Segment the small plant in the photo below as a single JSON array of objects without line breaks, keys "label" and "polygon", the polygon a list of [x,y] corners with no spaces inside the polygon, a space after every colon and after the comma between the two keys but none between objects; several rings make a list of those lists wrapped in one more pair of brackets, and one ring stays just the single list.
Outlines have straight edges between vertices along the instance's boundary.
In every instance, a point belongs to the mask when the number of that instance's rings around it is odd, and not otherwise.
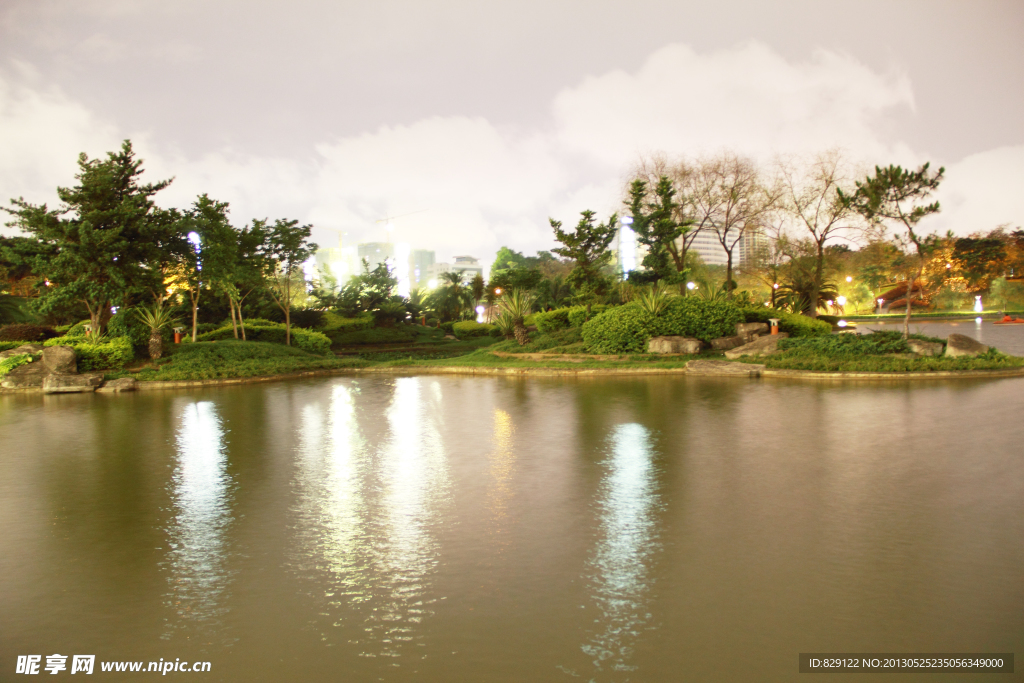
[{"label": "small plant", "polygon": [[668,287],[667,288],[660,280],[647,288],[642,289],[637,292],[634,299],[636,303],[643,310],[653,316],[661,314],[666,308],[672,295]]},{"label": "small plant", "polygon": [[526,345],[529,341],[528,333],[524,321],[525,317],[531,313],[534,297],[529,291],[517,289],[505,294],[501,300],[502,315],[510,317],[512,321],[514,336],[521,346]]},{"label": "small plant", "polygon": [[154,360],[161,358],[163,354],[163,345],[162,330],[179,322],[173,315],[170,309],[166,309],[158,302],[151,308],[140,308],[136,310],[136,314],[143,324],[149,328],[150,332],[148,347],[150,358]]},{"label": "small plant", "polygon": [[513,318],[508,314],[503,312],[496,319],[494,324],[499,333],[507,340],[512,339],[515,333],[515,323]]}]

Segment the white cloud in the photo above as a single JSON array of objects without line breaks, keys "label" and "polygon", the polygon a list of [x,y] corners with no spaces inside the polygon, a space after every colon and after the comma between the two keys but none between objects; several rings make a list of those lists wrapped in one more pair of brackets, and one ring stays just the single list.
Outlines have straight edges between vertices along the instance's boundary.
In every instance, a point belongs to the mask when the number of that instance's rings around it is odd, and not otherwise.
[{"label": "white cloud", "polygon": [[[548,215],[573,226],[581,209],[592,208],[603,218],[618,207],[626,173],[639,154],[658,151],[673,155],[694,154],[726,147],[766,159],[775,153],[813,151],[838,144],[870,163],[918,164],[927,157],[899,141],[886,139],[885,116],[915,107],[911,85],[903,75],[876,73],[849,57],[821,50],[806,62],[790,62],[762,44],[750,43],[728,50],[700,54],[683,45],[669,45],[653,53],[636,72],[611,71],[562,90],[551,104],[551,125],[542,131],[501,128],[484,119],[458,116],[432,117],[413,123],[322,142],[303,156],[271,159],[232,149],[213,150],[200,158],[186,156],[171,142],[150,134],[128,134],[57,92],[0,76],[0,180],[8,195],[54,203],[53,187],[72,183],[78,151],[96,155],[116,148],[122,137],[133,137],[151,178],[177,177],[159,200],[164,205],[186,206],[201,192],[231,203],[233,219],[288,217],[322,226],[313,235],[321,244],[336,245],[337,234],[325,228],[349,231],[349,242],[385,238],[378,218],[410,214],[396,220],[393,239],[436,250],[440,261],[468,252],[488,262],[501,244],[529,252],[552,247]],[[936,229],[985,230],[1003,222],[1024,223],[1024,207],[1017,191],[1024,181],[1024,147],[987,151],[947,165],[947,179],[942,189],[943,214],[934,221]]]}]

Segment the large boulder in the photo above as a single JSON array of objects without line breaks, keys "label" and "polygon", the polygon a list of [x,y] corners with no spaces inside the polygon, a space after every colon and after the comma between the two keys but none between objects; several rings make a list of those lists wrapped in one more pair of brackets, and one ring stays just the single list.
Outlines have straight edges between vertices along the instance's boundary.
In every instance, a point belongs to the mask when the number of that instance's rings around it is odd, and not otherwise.
[{"label": "large boulder", "polygon": [[759,377],[765,369],[765,365],[706,359],[696,359],[688,362],[686,366],[687,374],[718,376],[736,376]]},{"label": "large boulder", "polygon": [[988,351],[989,347],[981,343],[970,337],[959,334],[951,334],[947,339],[946,349],[944,355],[950,357],[975,357]]},{"label": "large boulder", "polygon": [[768,323],[758,322],[750,322],[748,323],[737,323],[735,328],[736,332],[736,336],[743,338],[745,344],[762,335],[766,335],[770,332]]},{"label": "large boulder", "polygon": [[702,345],[701,341],[697,339],[680,336],[660,336],[649,339],[647,352],[654,354],[694,354],[699,353]]},{"label": "large boulder", "polygon": [[86,373],[82,374],[49,374],[44,376],[42,386],[44,394],[65,393],[90,393],[95,391],[103,381],[103,373]]},{"label": "large boulder", "polygon": [[939,342],[932,342],[921,340],[909,339],[906,344],[914,354],[918,356],[940,356],[943,352],[943,345]]},{"label": "large boulder", "polygon": [[105,393],[131,391],[137,390],[137,380],[130,377],[125,377],[106,381],[95,391]]},{"label": "large boulder", "polygon": [[779,340],[787,337],[788,333],[780,333],[775,335],[762,336],[748,343],[730,350],[726,351],[725,356],[730,359],[735,359],[745,355],[754,356],[760,356],[771,355],[778,352],[778,344]]},{"label": "large boulder", "polygon": [[710,340],[710,345],[714,350],[723,351],[735,348],[743,345],[746,340],[740,336],[730,336]]},{"label": "large boulder", "polygon": [[2,360],[12,356],[26,354],[36,354],[41,352],[45,349],[41,344],[29,343],[12,349],[10,349],[0,352],[0,360]]},{"label": "large boulder", "polygon": [[20,389],[22,388],[41,387],[43,382],[44,377],[48,375],[48,370],[42,362],[35,361],[18,367],[13,369],[4,376],[0,384],[4,388]]},{"label": "large boulder", "polygon": [[74,349],[69,346],[54,346],[43,349],[42,356],[43,363],[50,372],[56,374],[77,374],[77,369],[76,358]]}]

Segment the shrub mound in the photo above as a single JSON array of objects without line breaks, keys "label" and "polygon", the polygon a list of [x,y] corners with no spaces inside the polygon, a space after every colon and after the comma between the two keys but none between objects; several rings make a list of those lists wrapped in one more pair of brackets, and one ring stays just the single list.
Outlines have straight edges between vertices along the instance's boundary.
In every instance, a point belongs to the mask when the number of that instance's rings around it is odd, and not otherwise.
[{"label": "shrub mound", "polygon": [[799,314],[795,314],[765,307],[742,308],[743,317],[745,322],[757,322],[768,323],[771,318],[780,319],[779,325],[780,331],[785,332],[791,337],[807,337],[831,335],[832,327],[830,323]]},{"label": "shrub mound", "polygon": [[58,333],[53,329],[49,327],[28,323],[16,323],[0,326],[0,341],[9,342],[15,341],[28,342],[38,342],[58,336]]},{"label": "shrub mound", "polygon": [[[568,322],[570,327],[581,327],[584,323],[588,321],[586,306],[575,306],[568,309]],[[592,319],[598,315],[606,311],[612,307],[601,304],[593,304],[591,308],[589,319]]]},{"label": "shrub mound", "polygon": [[734,334],[736,324],[745,320],[741,310],[730,302],[708,301],[694,297],[677,297],[670,300],[665,309],[659,316],[653,316],[634,303],[608,309],[582,326],[582,338],[593,353],[643,353],[650,338],[654,336],[673,335],[692,337],[705,341]]},{"label": "shrub mound", "polygon": [[479,323],[475,321],[461,321],[453,324],[453,333],[460,339],[465,339],[474,337],[487,336],[496,326],[486,323]]},{"label": "shrub mound", "polygon": [[109,337],[97,344],[91,343],[83,336],[66,336],[50,339],[44,342],[43,346],[70,346],[75,350],[77,367],[79,371],[88,371],[106,369],[119,370],[134,359],[134,350],[128,337]]},{"label": "shrub mound", "polygon": [[345,346],[398,343],[409,343],[415,341],[415,334],[408,329],[399,327],[391,328],[372,328],[344,333],[331,333],[330,338],[334,346]]},{"label": "shrub mound", "polygon": [[[263,321],[245,320],[245,332],[247,340],[274,343],[283,345],[286,341],[286,329],[284,324]],[[326,355],[330,353],[331,341],[325,334],[292,326],[291,331],[292,345],[310,353],[321,355]],[[229,324],[212,331],[197,336],[197,341],[212,341],[235,340],[233,327]]]}]

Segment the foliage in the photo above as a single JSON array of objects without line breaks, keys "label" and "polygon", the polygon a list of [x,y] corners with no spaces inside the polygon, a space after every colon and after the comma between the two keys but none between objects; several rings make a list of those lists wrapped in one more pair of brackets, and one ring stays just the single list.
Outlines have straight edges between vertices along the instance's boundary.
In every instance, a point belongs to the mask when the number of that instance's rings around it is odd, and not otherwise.
[{"label": "foliage", "polygon": [[1004,277],[993,280],[990,289],[991,297],[1002,309],[1006,310],[1014,308],[1019,309],[1024,309],[1024,282],[1016,281],[1010,282]]},{"label": "foliage", "polygon": [[428,305],[436,312],[438,318],[443,322],[452,322],[460,319],[465,311],[471,310],[474,304],[472,291],[464,282],[464,275],[460,272],[448,272],[441,274],[439,285],[429,296],[427,300]]},{"label": "foliage", "polygon": [[351,318],[344,318],[333,312],[329,311],[323,313],[322,322],[319,331],[326,333],[338,332],[342,333],[368,329],[373,327],[374,321],[372,316],[364,315]]},{"label": "foliage", "polygon": [[5,351],[11,349],[17,348],[27,343],[23,341],[0,341],[0,351]]},{"label": "foliage", "polygon": [[407,327],[385,328],[372,328],[352,331],[332,331],[327,334],[335,347],[378,344],[408,343],[415,341],[415,336]]},{"label": "foliage", "polygon": [[646,312],[653,316],[658,316],[664,311],[673,295],[664,284],[663,282],[657,282],[650,286],[639,291],[634,300],[637,305]]},{"label": "foliage", "polygon": [[590,307],[594,299],[606,291],[608,283],[600,270],[610,262],[612,255],[608,248],[617,233],[617,215],[612,213],[606,224],[594,224],[594,211],[584,210],[574,231],[570,232],[561,230],[562,223],[553,219],[549,219],[555,238],[562,246],[551,251],[573,262],[574,266],[566,279],[566,283],[573,289],[575,301]]},{"label": "foliage", "polygon": [[[899,333],[886,332],[886,338],[874,341],[870,338],[883,333],[876,332],[851,341],[831,342],[828,338],[780,341],[780,349],[785,343],[791,346],[781,353],[758,360],[770,368],[804,370],[822,372],[928,372],[999,369],[1024,366],[1024,359],[1002,354],[994,349],[975,357],[918,357],[892,350],[906,343]],[[834,335],[833,337],[856,337],[859,335]],[[813,342],[821,346],[803,346],[808,342]],[[877,349],[885,349],[876,354]]]},{"label": "foliage", "polygon": [[851,334],[832,334],[824,336],[781,339],[778,345],[780,351],[796,351],[824,356],[850,356],[895,353],[909,353],[910,349],[900,333],[881,331],[869,335]]},{"label": "foliage", "polygon": [[[837,284],[831,281],[820,279],[816,280],[813,275],[804,271],[792,270],[788,279],[781,283],[776,292],[775,303],[776,307],[788,309],[794,313],[800,313],[808,316],[817,310],[828,310],[827,301],[834,301],[839,295]],[[816,297],[816,305],[811,303]]]},{"label": "foliage", "polygon": [[375,309],[371,312],[375,322],[379,326],[392,326],[399,322],[403,322],[409,314],[405,304],[400,297],[395,296],[392,300],[383,302]]},{"label": "foliage", "polygon": [[496,318],[494,323],[496,331],[506,339],[511,339],[515,333],[515,321],[512,316],[507,313],[503,312]]},{"label": "foliage", "polygon": [[484,336],[488,335],[491,330],[495,329],[495,325],[484,323],[478,323],[475,321],[461,321],[453,324],[453,334],[460,339],[465,339],[473,337]]},{"label": "foliage", "polygon": [[152,197],[170,184],[169,180],[146,185],[139,183],[142,161],[136,159],[130,141],[125,140],[119,152],[107,153],[107,159],[88,159],[84,153],[79,156],[78,186],[56,189],[62,206],[53,210],[18,199],[12,200],[13,208],[7,210],[16,218],[12,224],[35,238],[8,243],[4,250],[5,259],[26,268],[50,284],[39,287],[38,309],[43,312],[73,303],[83,302],[87,306],[94,329],[101,330],[113,305],[127,306],[132,298],[162,290],[163,265],[185,247],[184,236],[170,214],[155,207]]},{"label": "foliage", "polygon": [[292,311],[291,316],[292,326],[308,329],[316,329],[324,326],[325,316],[325,311],[313,309],[298,309]]},{"label": "foliage", "polygon": [[575,306],[570,308],[568,314],[568,322],[570,327],[581,328],[586,321],[610,308],[601,304],[596,304],[590,307],[590,311],[588,316],[587,306]]},{"label": "foliage", "polygon": [[529,341],[524,318],[530,314],[535,297],[530,292],[523,290],[512,290],[503,295],[500,304],[502,315],[512,319],[513,333],[520,345],[524,345]]},{"label": "foliage", "polygon": [[629,205],[633,222],[632,226],[638,242],[648,248],[642,264],[648,271],[655,274],[658,278],[674,282],[687,271],[684,266],[685,252],[680,248],[685,242],[679,239],[691,230],[693,220],[679,218],[680,203],[676,198],[676,191],[669,177],[662,175],[653,189],[649,189],[647,181],[637,179],[632,182],[629,189]]},{"label": "foliage", "polygon": [[25,353],[10,356],[0,360],[0,378],[4,377],[12,370],[22,365],[29,363],[33,361],[33,354]]},{"label": "foliage", "polygon": [[829,323],[802,315],[765,307],[752,307],[742,309],[745,322],[756,322],[769,323],[770,319],[778,319],[780,332],[784,332],[793,337],[805,337],[831,335],[832,327]]},{"label": "foliage", "polygon": [[100,343],[94,343],[87,341],[85,337],[76,337],[67,336],[50,339],[44,342],[43,346],[69,346],[75,350],[77,366],[80,371],[88,371],[106,369],[119,369],[134,359],[134,350],[130,341],[127,337],[109,337],[101,339]]},{"label": "foliage", "polygon": [[692,337],[705,341],[734,334],[736,324],[743,321],[743,315],[739,308],[727,302],[711,302],[692,297],[677,297],[670,300],[662,314],[655,317],[635,303],[612,308],[590,320],[582,326],[582,338],[593,353],[645,353],[648,340],[653,336],[674,335]]},{"label": "foliage", "polygon": [[318,370],[327,370],[366,366],[365,361],[351,359],[325,358],[309,354],[298,348],[277,344],[227,339],[216,343],[204,342],[184,344],[176,347],[174,353],[158,361],[155,366],[124,374],[133,376],[142,381],[182,381],[227,378],[266,376],[296,372]]},{"label": "foliage", "polygon": [[538,352],[553,353],[583,353],[581,334],[579,328],[569,328],[555,331],[547,334],[539,334],[531,338],[527,345],[521,346],[513,340],[500,342],[490,347],[489,351],[500,351],[512,353],[534,353]]},{"label": "foliage", "polygon": [[291,309],[296,287],[303,281],[302,265],[318,248],[316,244],[307,241],[310,236],[312,225],[298,225],[298,220],[290,220],[277,219],[267,234],[268,239],[261,245],[260,254],[263,259],[263,276],[269,292],[276,303],[285,314],[285,344],[291,345]]},{"label": "foliage", "polygon": [[[331,339],[321,332],[296,327],[290,330],[291,339],[298,348],[310,353],[321,355],[329,355],[332,343]],[[269,323],[255,324],[251,321],[246,321],[247,339],[251,341],[257,341],[284,344],[288,341],[288,331],[285,325],[278,323]],[[197,341],[220,341],[234,338],[232,326],[224,326],[217,329],[199,335]]]},{"label": "foliage", "polygon": [[534,314],[535,325],[542,334],[548,334],[563,329],[570,328],[569,317],[570,308],[566,307]]},{"label": "foliage", "polygon": [[58,334],[51,328],[44,326],[28,323],[13,324],[3,325],[0,329],[0,341],[14,341],[37,342],[55,337]]}]

